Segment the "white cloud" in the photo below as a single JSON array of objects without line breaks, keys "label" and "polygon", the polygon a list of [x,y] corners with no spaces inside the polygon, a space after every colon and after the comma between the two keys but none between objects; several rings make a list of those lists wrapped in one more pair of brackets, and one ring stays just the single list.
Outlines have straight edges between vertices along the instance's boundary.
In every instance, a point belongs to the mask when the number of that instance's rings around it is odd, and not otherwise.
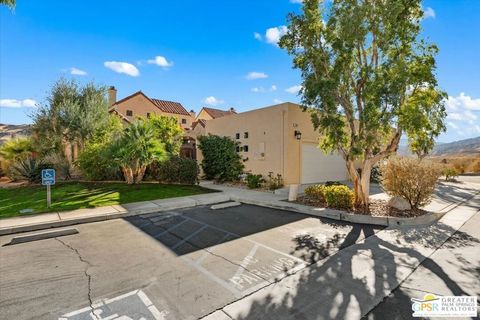
[{"label": "white cloud", "polygon": [[286,26],[283,25],[281,26],[269,28],[266,30],[265,37],[266,42],[278,46],[278,43],[281,37],[287,33],[288,29]]},{"label": "white cloud", "polygon": [[255,87],[250,90],[253,92],[258,93],[273,92],[277,90],[277,86],[276,85],[272,85],[267,89],[263,87]]},{"label": "white cloud", "polygon": [[424,10],[424,13],[423,18],[426,19],[430,18],[434,18],[436,17],[434,9],[430,7],[426,7]]},{"label": "white cloud", "polygon": [[275,104],[279,104],[283,103],[283,101],[279,99],[273,99],[273,101]]},{"label": "white cloud", "polygon": [[163,68],[167,68],[173,66],[173,62],[170,61],[170,62],[163,56],[157,56],[153,59],[150,59],[146,61],[150,64],[155,64]]},{"label": "white cloud", "polygon": [[257,79],[268,78],[268,75],[266,73],[260,72],[249,72],[246,76],[245,78],[248,80],[253,80]]},{"label": "white cloud", "polygon": [[223,104],[224,102],[224,100],[218,99],[213,96],[208,96],[210,97],[206,97],[202,102],[208,105],[217,106],[215,105]]},{"label": "white cloud", "polygon": [[454,122],[448,121],[447,124],[448,126],[454,129],[459,129],[458,124],[457,126]]},{"label": "white cloud", "polygon": [[471,123],[475,120],[477,119],[477,117],[473,112],[469,110],[466,110],[460,113],[459,112],[455,112],[447,113],[447,117],[450,119],[460,121],[467,121]]},{"label": "white cloud", "polygon": [[75,67],[71,67],[69,70],[70,74],[74,75],[78,75],[83,76],[87,75],[87,72],[83,70],[79,69]]},{"label": "white cloud", "polygon": [[255,39],[258,40],[262,40],[262,35],[260,33],[256,32],[253,33]]},{"label": "white cloud", "polygon": [[104,66],[109,69],[110,69],[115,72],[120,73],[126,74],[130,76],[136,77],[140,75],[140,73],[138,69],[133,65],[129,63],[125,62],[110,61],[106,61],[105,63],[104,61]]},{"label": "white cloud", "polygon": [[32,108],[30,107],[35,107],[37,103],[35,100],[31,99],[25,99],[21,100],[13,99],[0,99],[0,105],[1,107],[18,108],[23,107],[27,107]]},{"label": "white cloud", "polygon": [[290,3],[298,4],[302,4],[303,2],[303,0],[290,0]]},{"label": "white cloud", "polygon": [[290,87],[285,90],[287,92],[293,94],[298,94],[299,92],[302,88],[302,86],[300,85],[297,85]]},{"label": "white cloud", "polygon": [[449,96],[446,102],[446,103],[447,110],[455,111],[463,109],[474,110],[480,110],[480,98],[478,99],[473,99],[469,96],[465,95],[465,93],[461,92],[459,96],[455,97],[451,96]]}]

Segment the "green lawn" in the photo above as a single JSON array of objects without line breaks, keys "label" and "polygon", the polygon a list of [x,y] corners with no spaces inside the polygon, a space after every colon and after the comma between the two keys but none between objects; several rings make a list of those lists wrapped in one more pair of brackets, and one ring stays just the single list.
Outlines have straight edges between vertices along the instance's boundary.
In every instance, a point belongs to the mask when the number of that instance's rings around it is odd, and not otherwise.
[{"label": "green lawn", "polygon": [[168,185],[152,183],[148,183],[136,185],[128,185],[124,183],[97,183],[72,182],[68,183],[58,183],[52,187],[52,207],[47,209],[46,202],[46,186],[25,186],[13,188],[0,189],[0,218],[19,216],[22,215],[19,211],[23,209],[34,209],[30,214],[54,211],[78,209],[79,208],[89,208],[140,201],[178,197],[213,192],[213,191],[199,186],[181,185]]}]

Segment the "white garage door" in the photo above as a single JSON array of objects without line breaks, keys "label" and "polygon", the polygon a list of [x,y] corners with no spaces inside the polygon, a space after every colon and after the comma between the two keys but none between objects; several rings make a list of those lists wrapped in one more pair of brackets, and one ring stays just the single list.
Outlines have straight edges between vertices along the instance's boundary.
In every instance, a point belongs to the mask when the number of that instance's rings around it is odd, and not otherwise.
[{"label": "white garage door", "polygon": [[331,181],[341,181],[347,179],[347,171],[344,159],[339,154],[326,154],[316,146],[318,144],[310,143],[302,143],[302,161],[301,184]]}]

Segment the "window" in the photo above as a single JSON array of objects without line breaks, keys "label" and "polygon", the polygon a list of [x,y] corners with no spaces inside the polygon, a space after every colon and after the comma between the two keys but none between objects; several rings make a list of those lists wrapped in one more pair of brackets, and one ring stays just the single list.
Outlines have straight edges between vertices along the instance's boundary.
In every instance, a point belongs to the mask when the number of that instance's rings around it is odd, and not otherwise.
[{"label": "window", "polygon": [[147,113],[147,118],[150,118],[150,114],[151,115],[148,111]]},{"label": "window", "polygon": [[248,152],[248,145],[244,145],[246,146],[243,146],[243,150],[244,152]]},{"label": "window", "polygon": [[236,133],[236,136],[235,134],[236,139],[240,139],[240,133]]},{"label": "window", "polygon": [[248,132],[244,132],[244,138],[247,139],[249,137],[249,133]]},{"label": "window", "polygon": [[181,123],[183,124],[187,124],[187,120],[184,118],[182,118]]},{"label": "window", "polygon": [[236,151],[237,153],[240,152],[241,147],[240,146],[236,146]]},{"label": "window", "polygon": [[126,115],[131,117],[132,115],[133,117],[133,111],[131,110],[126,110]]}]

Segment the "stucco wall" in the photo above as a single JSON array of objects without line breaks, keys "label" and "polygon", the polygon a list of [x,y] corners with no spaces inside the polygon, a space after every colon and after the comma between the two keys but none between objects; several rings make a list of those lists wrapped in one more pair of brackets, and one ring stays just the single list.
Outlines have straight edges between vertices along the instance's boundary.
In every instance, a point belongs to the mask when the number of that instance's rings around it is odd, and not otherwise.
[{"label": "stucco wall", "polygon": [[[266,175],[271,171],[275,174],[280,173],[285,177],[284,166],[284,155],[285,151],[283,140],[283,125],[286,120],[285,116],[288,108],[287,104],[283,104],[272,107],[263,108],[206,121],[206,133],[224,136],[228,136],[234,140],[239,142],[241,147],[248,146],[248,151],[241,151],[240,154],[244,160],[245,170],[254,173],[258,173]],[[240,138],[236,139],[236,133],[240,133]],[[244,137],[245,132],[248,132],[248,138]]]},{"label": "stucco wall", "polygon": [[[167,116],[171,116],[176,117],[178,121],[182,128],[190,128],[194,118],[190,115],[182,115],[162,112],[159,108],[154,105],[151,101],[141,94],[138,94],[115,105],[115,109],[123,115],[130,120],[134,120],[138,116],[146,117],[147,113]],[[133,116],[127,116],[127,110],[133,110]],[[182,124],[182,119],[186,119],[186,124]]]}]

